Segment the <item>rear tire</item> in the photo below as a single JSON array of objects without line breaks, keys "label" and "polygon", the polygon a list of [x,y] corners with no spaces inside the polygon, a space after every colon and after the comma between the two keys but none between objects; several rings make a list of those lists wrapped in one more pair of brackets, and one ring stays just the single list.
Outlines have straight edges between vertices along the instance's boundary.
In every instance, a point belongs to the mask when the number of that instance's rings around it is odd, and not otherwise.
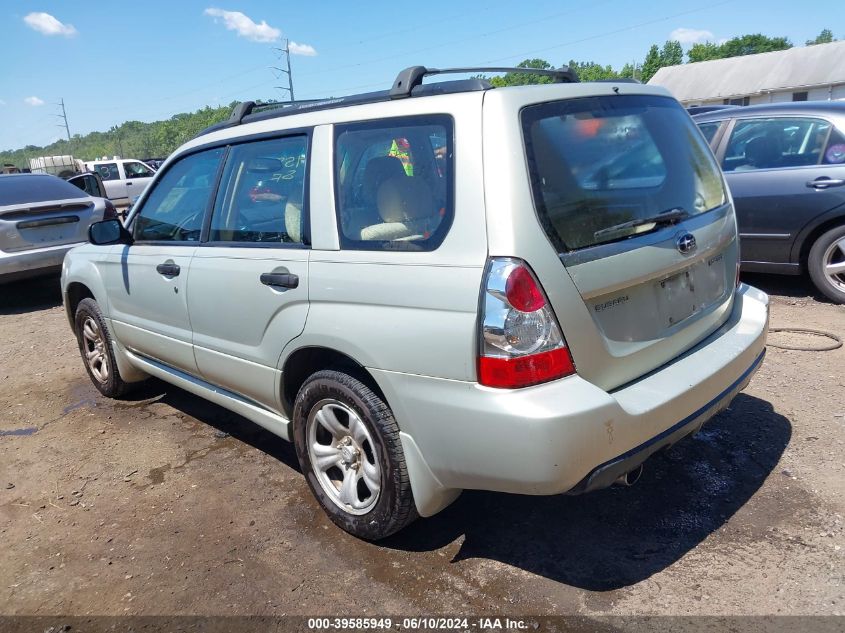
[{"label": "rear tire", "polygon": [[332,521],[347,532],[362,539],[375,541],[396,533],[418,517],[396,422],[387,404],[360,380],[342,372],[325,370],[317,372],[307,379],[298,392],[294,405],[293,424],[294,443],[301,468],[312,492]]},{"label": "rear tire", "polygon": [[808,270],[811,278],[817,289],[827,297],[836,303],[845,304],[845,225],[833,228],[822,235],[816,240],[811,249],[808,258]]},{"label": "rear tire", "polygon": [[99,307],[95,300],[86,297],[79,304],[76,311],[74,323],[80,353],[87,372],[94,386],[105,396],[113,398],[119,398],[130,390],[130,384],[123,381],[116,364],[112,344],[112,340]]}]

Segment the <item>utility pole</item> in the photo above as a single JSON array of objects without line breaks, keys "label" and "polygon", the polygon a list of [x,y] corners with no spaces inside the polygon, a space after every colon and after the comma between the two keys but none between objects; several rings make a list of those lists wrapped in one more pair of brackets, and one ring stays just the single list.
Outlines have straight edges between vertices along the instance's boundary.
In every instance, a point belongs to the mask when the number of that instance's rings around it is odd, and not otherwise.
[{"label": "utility pole", "polygon": [[277,79],[280,78],[280,74],[286,74],[288,78],[288,87],[286,88],[282,86],[276,86],[277,89],[289,91],[290,101],[292,102],[295,100],[293,86],[290,60],[289,39],[285,39],[285,44],[284,48],[274,48],[274,50],[278,51],[280,56],[284,53],[286,61],[286,69],[273,66],[272,69],[278,72]]},{"label": "utility pole", "polygon": [[61,103],[55,104],[57,107],[61,107],[62,113],[53,115],[63,120],[63,124],[56,124],[60,127],[64,127],[67,135],[69,145],[71,141],[71,136],[69,130],[64,101],[62,97]]}]

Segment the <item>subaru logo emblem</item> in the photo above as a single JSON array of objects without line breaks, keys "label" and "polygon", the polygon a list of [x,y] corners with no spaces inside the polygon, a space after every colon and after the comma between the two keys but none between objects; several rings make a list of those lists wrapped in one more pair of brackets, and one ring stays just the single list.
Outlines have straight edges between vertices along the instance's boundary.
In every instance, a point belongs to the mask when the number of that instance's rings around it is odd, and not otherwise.
[{"label": "subaru logo emblem", "polygon": [[676,245],[679,252],[686,255],[695,251],[697,247],[696,239],[692,234],[687,233],[677,238]]}]

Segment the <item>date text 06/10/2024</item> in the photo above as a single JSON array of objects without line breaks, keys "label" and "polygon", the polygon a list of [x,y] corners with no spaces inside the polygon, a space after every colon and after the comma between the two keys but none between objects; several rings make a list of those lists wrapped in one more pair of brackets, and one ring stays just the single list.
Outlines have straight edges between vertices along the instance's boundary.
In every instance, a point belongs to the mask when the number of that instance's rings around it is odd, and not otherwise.
[{"label": "date text 06/10/2024", "polygon": [[526,620],[518,619],[487,617],[470,618],[462,617],[422,617],[405,617],[400,619],[372,617],[325,617],[308,618],[307,627],[312,630],[333,630],[356,629],[388,630],[396,626],[398,630],[471,631],[500,630],[510,631],[528,630],[531,626]]}]

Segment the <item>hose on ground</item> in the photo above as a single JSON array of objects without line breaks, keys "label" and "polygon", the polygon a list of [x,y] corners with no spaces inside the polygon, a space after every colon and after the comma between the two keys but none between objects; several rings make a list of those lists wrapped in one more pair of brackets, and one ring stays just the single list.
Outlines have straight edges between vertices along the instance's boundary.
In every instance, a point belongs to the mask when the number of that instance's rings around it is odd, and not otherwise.
[{"label": "hose on ground", "polygon": [[773,333],[781,332],[788,333],[802,333],[831,339],[833,342],[821,347],[813,347],[798,345],[786,345],[769,342],[766,343],[768,347],[787,350],[802,351],[831,351],[839,348],[843,346],[843,342],[841,338],[834,334],[820,330],[804,328],[770,328],[768,332]]}]

